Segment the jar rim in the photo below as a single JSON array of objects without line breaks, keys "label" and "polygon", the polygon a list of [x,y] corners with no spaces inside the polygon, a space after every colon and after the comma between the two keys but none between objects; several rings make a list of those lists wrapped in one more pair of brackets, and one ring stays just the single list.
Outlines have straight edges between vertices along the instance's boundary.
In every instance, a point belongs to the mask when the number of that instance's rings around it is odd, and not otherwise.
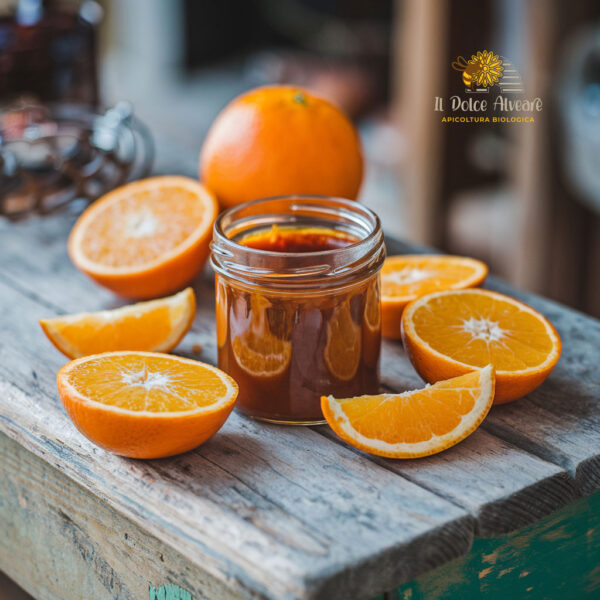
[{"label": "jar rim", "polygon": [[[211,263],[216,272],[231,278],[261,285],[269,284],[282,286],[320,284],[320,279],[335,280],[338,284],[349,275],[360,278],[381,267],[385,253],[381,223],[376,213],[355,201],[334,197],[306,194],[292,194],[254,200],[231,208],[223,212],[215,221],[211,246]],[[360,239],[344,247],[310,252],[280,252],[254,248],[241,244],[234,239],[244,232],[244,227],[266,228],[274,224],[290,224],[301,218],[317,218],[328,219],[329,226],[351,232]]]},{"label": "jar rim", "polygon": [[[222,212],[215,221],[213,229],[213,235],[218,232],[222,236],[231,243],[247,250],[267,255],[311,255],[341,252],[349,248],[360,244],[377,235],[377,231],[381,226],[379,218],[375,212],[353,200],[336,197],[319,195],[299,194],[294,194],[290,195],[281,195],[257,199],[232,207]],[[341,248],[337,248],[311,252],[287,252],[271,251],[248,247],[243,245],[228,237],[223,230],[222,225],[223,220],[241,209],[245,209],[257,205],[272,201],[290,200],[297,199],[301,201],[320,200],[326,200],[338,202],[342,205],[349,208],[358,208],[366,215],[371,216],[374,220],[374,225],[373,230],[368,236]]]}]

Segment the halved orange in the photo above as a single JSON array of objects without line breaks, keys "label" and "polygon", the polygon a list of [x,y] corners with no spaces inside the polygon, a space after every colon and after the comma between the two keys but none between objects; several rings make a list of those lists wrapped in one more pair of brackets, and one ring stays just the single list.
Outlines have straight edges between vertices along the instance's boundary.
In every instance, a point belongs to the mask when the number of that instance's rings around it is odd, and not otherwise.
[{"label": "halved orange", "polygon": [[430,383],[456,376],[491,363],[496,369],[496,404],[512,401],[527,394],[540,385],[549,375],[559,358],[561,351],[561,341],[552,324],[542,315],[529,306],[503,294],[481,289],[470,289],[433,293],[418,299],[407,306],[402,317],[402,338],[412,364],[421,376]]},{"label": "halved orange", "polygon": [[382,320],[382,333],[385,337],[396,339],[401,338],[400,323],[402,312],[408,303],[419,297],[432,292],[442,290],[471,288],[481,284],[487,276],[488,268],[483,262],[468,257],[439,255],[398,255],[387,257],[381,270]]},{"label": "halved orange", "polygon": [[341,399],[336,399],[331,396],[321,398],[322,411],[328,423],[337,435],[353,446],[369,453],[392,458],[415,458],[438,453],[460,442],[473,432],[483,420],[492,406],[495,380],[493,367],[489,365],[465,375],[436,383],[423,389],[396,394],[389,393]]},{"label": "halved orange", "polygon": [[233,409],[239,388],[232,378],[215,367],[196,361],[172,355],[144,352],[113,352],[84,357],[72,361],[60,369],[57,380],[59,394],[66,411],[79,431],[94,443],[114,453],[134,458],[160,458],[188,451],[203,443],[220,429]]},{"label": "halved orange", "polygon": [[195,296],[191,287],[171,297],[139,303],[115,309],[89,313],[81,313],[40,320],[40,325],[47,336],[57,349],[71,359],[104,352],[129,350],[167,352],[176,347],[192,325],[195,313]]},{"label": "halved orange", "polygon": [[174,176],[163,176],[137,181],[115,189],[96,201],[80,216],[71,233],[68,246],[70,256],[75,265],[98,283],[125,297],[144,299],[158,297],[174,292],[188,283],[200,272],[208,256],[213,223],[219,210],[214,195],[197,181],[186,177]]}]

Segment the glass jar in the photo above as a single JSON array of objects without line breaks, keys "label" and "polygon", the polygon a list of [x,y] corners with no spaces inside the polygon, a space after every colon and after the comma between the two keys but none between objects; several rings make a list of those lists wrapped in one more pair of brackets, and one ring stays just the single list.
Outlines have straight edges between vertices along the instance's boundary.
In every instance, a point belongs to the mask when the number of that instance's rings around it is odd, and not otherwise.
[{"label": "glass jar", "polygon": [[216,275],[216,320],[219,367],[233,377],[239,385],[238,410],[251,417],[277,423],[312,424],[324,422],[319,402],[322,395],[341,397],[378,393],[381,326],[379,272],[385,257],[384,239],[379,219],[372,211],[353,201],[315,196],[291,196],[255,201],[227,210],[215,222],[211,259]]}]

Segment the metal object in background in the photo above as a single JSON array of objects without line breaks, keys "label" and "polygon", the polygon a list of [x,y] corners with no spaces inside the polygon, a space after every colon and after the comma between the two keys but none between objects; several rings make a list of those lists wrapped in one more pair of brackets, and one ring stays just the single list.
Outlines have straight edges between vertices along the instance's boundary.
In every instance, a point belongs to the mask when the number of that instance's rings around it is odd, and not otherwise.
[{"label": "metal object in background", "polygon": [[150,172],[154,155],[152,138],[146,127],[134,117],[131,104],[121,102],[101,115],[81,105],[49,105],[22,104],[0,112],[0,214],[12,218],[18,218],[34,212],[45,214],[71,203],[75,210],[80,209],[107,191],[130,180],[145,176]]}]

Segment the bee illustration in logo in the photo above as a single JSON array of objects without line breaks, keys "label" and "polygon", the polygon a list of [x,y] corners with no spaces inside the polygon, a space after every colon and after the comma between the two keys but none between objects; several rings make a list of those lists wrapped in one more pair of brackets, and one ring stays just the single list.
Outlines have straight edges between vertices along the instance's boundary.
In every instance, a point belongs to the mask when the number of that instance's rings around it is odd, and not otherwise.
[{"label": "bee illustration in logo", "polygon": [[467,62],[463,56],[459,56],[452,64],[453,69],[457,71],[462,71],[462,78],[465,88],[472,89],[475,84],[475,79],[479,74],[482,68],[481,61],[477,60]]},{"label": "bee illustration in logo", "polygon": [[475,87],[482,90],[491,87],[501,79],[503,72],[503,60],[498,56],[489,51],[485,50],[472,55],[468,62],[463,56],[459,56],[451,65],[453,69],[462,73],[462,79],[465,87],[472,91]]}]

